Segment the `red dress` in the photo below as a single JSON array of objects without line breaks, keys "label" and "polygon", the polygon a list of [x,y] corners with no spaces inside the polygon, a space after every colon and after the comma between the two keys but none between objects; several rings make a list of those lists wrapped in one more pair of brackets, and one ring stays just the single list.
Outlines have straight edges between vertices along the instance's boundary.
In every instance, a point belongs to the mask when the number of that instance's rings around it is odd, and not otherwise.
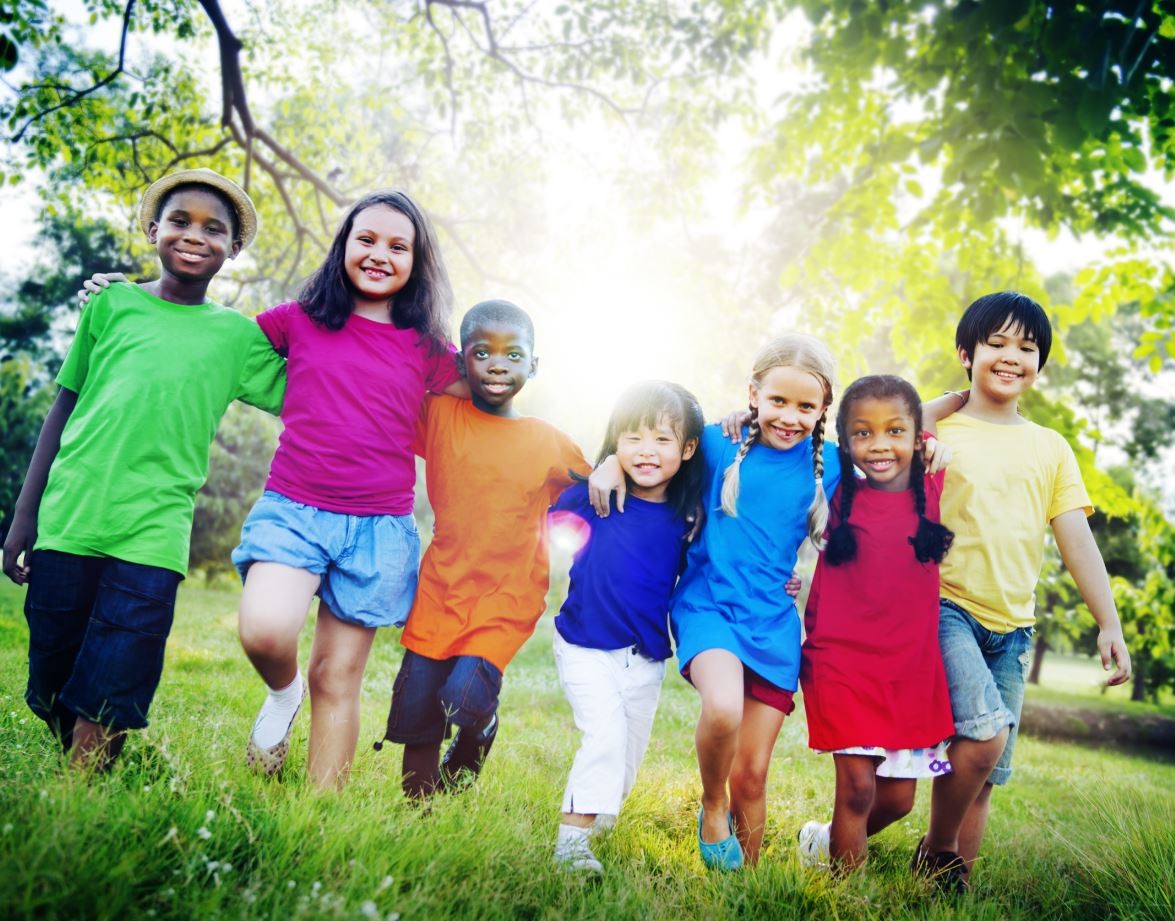
[{"label": "red dress", "polygon": [[[856,559],[834,567],[820,556],[805,611],[806,639],[802,648],[801,683],[808,724],[810,748],[827,751],[859,746],[905,749],[932,747],[953,734],[954,726],[938,635],[939,609],[939,577],[937,564],[919,562],[909,541],[918,524],[912,492],[883,492],[858,481],[852,504],[851,521],[857,541]],[[943,474],[926,478],[926,516],[938,522]],[[834,496],[832,520],[837,521],[840,491]]]}]

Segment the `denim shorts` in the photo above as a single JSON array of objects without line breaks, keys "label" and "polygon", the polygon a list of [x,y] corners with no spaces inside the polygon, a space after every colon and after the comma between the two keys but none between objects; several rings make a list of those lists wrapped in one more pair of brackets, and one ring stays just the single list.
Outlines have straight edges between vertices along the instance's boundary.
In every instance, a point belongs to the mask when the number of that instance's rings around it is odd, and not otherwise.
[{"label": "denim shorts", "polygon": [[37,550],[30,556],[31,576],[25,602],[25,612],[29,627],[29,678],[25,698],[35,714],[46,721],[67,746],[76,715],[115,730],[145,728],[148,711],[162,674],[165,644],[172,625],[177,589],[183,575],[174,571],[108,557],[83,556],[51,550]]},{"label": "denim shorts", "polygon": [[439,743],[446,737],[450,724],[465,728],[482,726],[497,709],[503,673],[489,661],[477,656],[459,656],[436,661],[406,649],[394,686],[385,739],[392,742],[415,745]]},{"label": "denim shorts", "polygon": [[369,628],[404,625],[414,600],[420,556],[420,539],[413,516],[374,515],[360,516],[322,510],[295,501],[268,489],[253,507],[242,528],[241,541],[231,555],[243,581],[250,566],[256,562],[273,562],[317,574],[321,580],[317,593],[339,620]]},{"label": "denim shorts", "polygon": [[1011,762],[1018,731],[1027,675],[1031,661],[1033,627],[1018,628],[1006,633],[996,633],[985,628],[966,610],[943,598],[940,605],[939,636],[954,717],[956,736],[977,741],[986,741],[993,738],[1006,727],[1012,727],[1005,747],[988,780],[995,785],[1007,784],[1012,772]]}]

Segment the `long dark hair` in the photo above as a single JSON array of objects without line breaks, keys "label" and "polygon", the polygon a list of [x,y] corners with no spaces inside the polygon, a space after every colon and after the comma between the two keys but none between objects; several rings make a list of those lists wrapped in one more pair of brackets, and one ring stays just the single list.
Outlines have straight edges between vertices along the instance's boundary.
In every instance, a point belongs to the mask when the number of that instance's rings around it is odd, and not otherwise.
[{"label": "long dark hair", "polygon": [[596,464],[616,453],[620,435],[625,432],[640,430],[641,425],[654,429],[663,417],[669,421],[678,437],[682,448],[692,439],[699,442],[692,457],[683,461],[680,468],[670,481],[667,490],[667,501],[676,515],[683,519],[695,511],[700,500],[704,470],[700,441],[705,422],[702,408],[692,393],[676,383],[658,380],[650,380],[635,384],[624,391],[611,414]]},{"label": "long dark hair", "polygon": [[450,336],[449,327],[453,301],[452,290],[433,228],[423,210],[403,191],[389,190],[369,194],[352,205],[339,227],[324,262],[308,279],[297,297],[301,307],[314,322],[331,330],[340,330],[353,309],[354,290],[346,274],[344,259],[347,242],[357,215],[367,208],[384,206],[392,209],[406,216],[414,227],[413,266],[407,284],[388,302],[392,323],[400,329],[415,329],[429,344],[431,350],[438,353],[446,348]]},{"label": "long dark hair", "polygon": [[[919,433],[922,429],[922,404],[915,389],[905,379],[890,375],[874,375],[861,378],[850,385],[844,392],[837,416],[838,454],[842,472],[838,508],[834,509],[835,520],[824,553],[828,563],[835,566],[856,559],[857,544],[850,521],[853,500],[858,484],[849,449],[848,421],[853,404],[861,399],[899,400],[905,403]],[[923,463],[920,451],[915,450],[910,467],[910,486],[919,520],[916,533],[908,538],[918,561],[940,563],[953,542],[953,533],[943,525],[927,518]]]}]

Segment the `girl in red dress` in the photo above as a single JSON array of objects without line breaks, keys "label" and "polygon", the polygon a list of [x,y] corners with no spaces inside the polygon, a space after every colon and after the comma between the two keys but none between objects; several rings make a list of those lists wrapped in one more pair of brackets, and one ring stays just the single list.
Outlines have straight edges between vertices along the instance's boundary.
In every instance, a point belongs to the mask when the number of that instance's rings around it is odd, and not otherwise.
[{"label": "girl in red dress", "polygon": [[913,806],[917,779],[951,771],[944,749],[954,727],[938,637],[939,565],[954,536],[939,521],[939,504],[944,474],[924,475],[921,401],[910,383],[893,376],[868,376],[853,383],[844,393],[837,420],[842,482],[832,504],[828,545],[819,559],[805,611],[806,640],[802,649],[801,681],[811,749],[832,753],[836,771],[835,804],[831,823],[808,822],[799,833],[802,861],[817,866],[831,859],[841,870],[852,871],[865,860],[868,837],[906,815]]}]

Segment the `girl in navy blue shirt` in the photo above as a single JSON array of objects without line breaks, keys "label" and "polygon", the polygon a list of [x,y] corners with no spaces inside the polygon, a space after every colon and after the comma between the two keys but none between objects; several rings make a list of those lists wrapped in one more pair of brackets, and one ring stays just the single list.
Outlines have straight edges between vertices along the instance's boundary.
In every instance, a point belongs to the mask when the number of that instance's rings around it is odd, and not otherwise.
[{"label": "girl in navy blue shirt", "polygon": [[628,497],[623,514],[600,517],[592,510],[586,482],[565,490],[552,511],[552,526],[573,529],[583,541],[571,567],[569,594],[555,621],[554,651],[560,680],[582,737],[565,791],[554,859],[564,868],[600,874],[603,868],[590,849],[590,832],[613,821],[633,783],[649,740],[667,660],[672,654],[667,619],[670,597],[681,568],[688,517],[697,507],[703,470],[698,445],[705,419],[697,400],[681,386],[658,380],[634,385],[622,395],[610,419],[598,461],[615,455],[625,476]]}]

